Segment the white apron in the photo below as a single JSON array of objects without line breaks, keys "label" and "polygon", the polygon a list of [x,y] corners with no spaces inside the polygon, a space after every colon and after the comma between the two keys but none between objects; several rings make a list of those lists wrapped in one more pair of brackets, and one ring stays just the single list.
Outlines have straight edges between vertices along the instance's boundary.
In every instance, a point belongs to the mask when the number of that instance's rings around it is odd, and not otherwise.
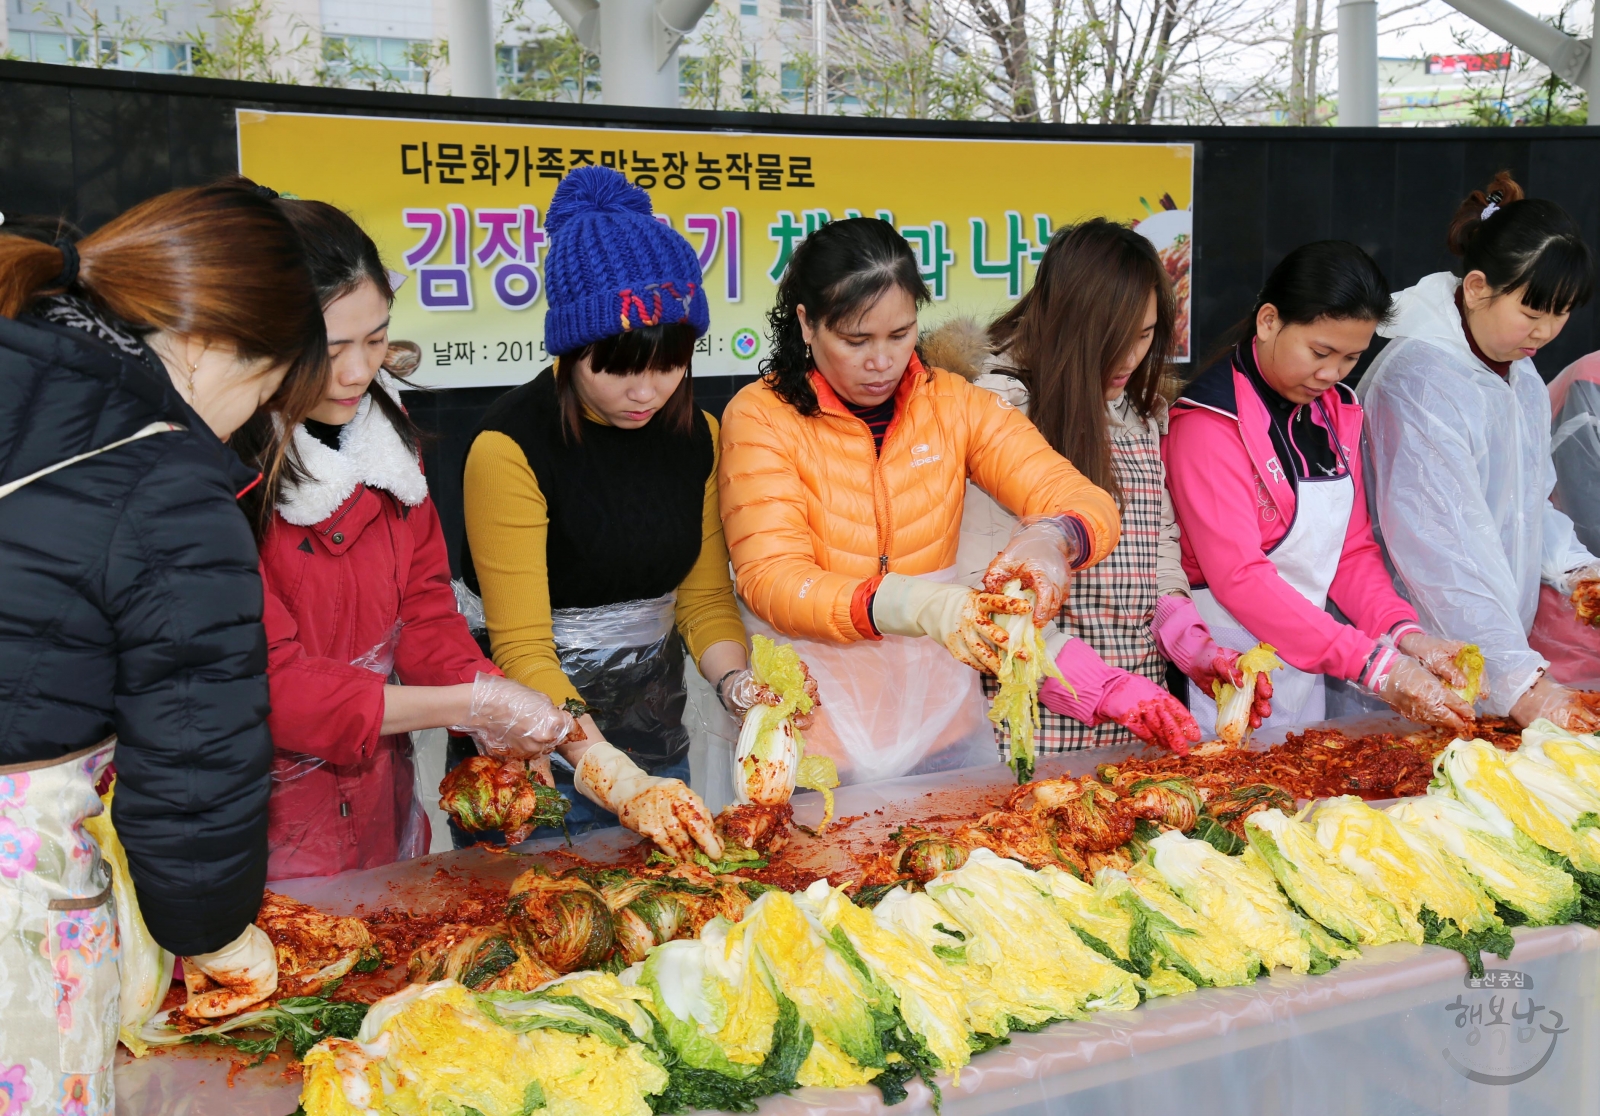
[{"label": "white apron", "polygon": [[[999,754],[987,715],[978,672],[956,660],[941,644],[927,638],[886,635],[880,640],[841,644],[786,637],[755,616],[740,602],[747,631],[793,645],[817,682],[821,705],[813,726],[804,733],[806,752],[833,758],[843,785],[874,782],[904,776],[999,763]],[[956,568],[921,576],[931,581],[955,582]]]},{"label": "white apron", "polygon": [[[1267,555],[1282,579],[1320,610],[1326,607],[1329,588],[1336,574],[1355,498],[1353,476],[1347,466],[1344,476],[1298,480],[1295,517],[1288,532]],[[1326,688],[1323,674],[1310,674],[1287,665],[1273,674],[1272,714],[1262,727],[1291,727],[1326,719]],[[1191,595],[1215,642],[1243,653],[1263,640],[1249,631],[1221,605],[1209,589],[1198,589]],[[1217,708],[1214,697],[1189,681],[1189,707],[1204,732],[1211,732],[1216,722]]]}]

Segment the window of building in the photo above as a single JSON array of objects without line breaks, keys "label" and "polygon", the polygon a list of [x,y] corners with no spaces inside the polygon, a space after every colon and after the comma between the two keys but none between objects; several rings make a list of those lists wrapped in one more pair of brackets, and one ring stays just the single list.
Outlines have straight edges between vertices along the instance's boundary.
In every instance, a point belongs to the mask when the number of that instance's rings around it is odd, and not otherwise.
[{"label": "window of building", "polygon": [[740,0],[740,15],[748,17],[757,17],[759,14],[758,4],[757,0]]},{"label": "window of building", "polygon": [[422,84],[426,78],[424,70],[412,60],[412,49],[426,46],[428,41],[370,36],[323,36],[324,59],[330,70],[355,84],[393,82]]},{"label": "window of building", "polygon": [[110,38],[97,39],[58,33],[17,31],[11,37],[10,48],[18,58],[42,63],[92,66],[98,64],[106,67],[164,73],[188,73],[192,67],[189,44],[157,41],[122,43]]},{"label": "window of building", "polygon": [[808,92],[805,81],[805,76],[800,67],[786,61],[781,67],[781,92],[785,99],[793,101],[803,100]]}]

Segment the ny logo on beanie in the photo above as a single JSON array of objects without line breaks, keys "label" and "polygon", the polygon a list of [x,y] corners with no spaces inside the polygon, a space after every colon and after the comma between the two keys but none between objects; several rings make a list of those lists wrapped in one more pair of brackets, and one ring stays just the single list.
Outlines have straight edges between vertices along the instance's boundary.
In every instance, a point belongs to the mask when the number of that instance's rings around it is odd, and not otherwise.
[{"label": "ny logo on beanie", "polygon": [[697,252],[681,234],[655,218],[649,194],[613,169],[586,165],[569,174],[557,187],[544,222],[549,241],[545,272],[545,348],[553,355],[571,353],[597,341],[636,329],[685,322],[701,337],[709,327],[709,311]]}]

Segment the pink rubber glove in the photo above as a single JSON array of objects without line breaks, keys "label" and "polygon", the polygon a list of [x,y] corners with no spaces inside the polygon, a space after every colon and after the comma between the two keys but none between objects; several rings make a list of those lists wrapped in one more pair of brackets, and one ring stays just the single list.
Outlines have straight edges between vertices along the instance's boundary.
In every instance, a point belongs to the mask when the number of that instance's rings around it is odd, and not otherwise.
[{"label": "pink rubber glove", "polygon": [[[1237,664],[1241,653],[1215,642],[1192,600],[1180,594],[1170,594],[1158,598],[1151,631],[1161,654],[1175,665],[1206,694],[1214,694],[1214,684],[1219,681],[1238,686],[1243,684],[1243,674]],[[1268,671],[1257,674],[1255,700],[1252,705],[1250,722],[1252,729],[1260,727],[1271,714],[1272,685]]]},{"label": "pink rubber glove", "polygon": [[1200,729],[1187,709],[1167,691],[1142,677],[1106,664],[1082,639],[1070,639],[1056,655],[1055,662],[1071,689],[1052,679],[1046,679],[1040,689],[1040,702],[1053,711],[1086,724],[1118,723],[1146,742],[1158,744],[1180,755],[1188,754],[1188,745],[1201,739]]}]

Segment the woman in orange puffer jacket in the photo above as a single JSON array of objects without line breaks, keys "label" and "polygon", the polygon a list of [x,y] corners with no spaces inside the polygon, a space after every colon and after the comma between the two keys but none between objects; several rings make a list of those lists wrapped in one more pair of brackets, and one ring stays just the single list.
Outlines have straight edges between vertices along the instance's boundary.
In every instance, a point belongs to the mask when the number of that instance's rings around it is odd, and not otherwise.
[{"label": "woman in orange puffer jacket", "polygon": [[[1023,414],[952,373],[924,367],[916,354],[918,308],[929,296],[910,246],[885,222],[867,217],[831,223],[802,242],[791,259],[769,319],[774,353],[762,364],[763,380],[740,391],[723,415],[719,482],[725,531],[748,627],[792,641],[818,681],[823,703],[806,748],[834,759],[846,784],[999,761],[984,711],[977,670],[997,671],[1005,637],[992,617],[1028,611],[1026,604],[998,595],[1008,580],[1019,579],[1036,594],[1035,623],[1043,624],[1059,610],[1070,569],[1097,563],[1118,544],[1121,522],[1115,502],[1053,450]],[[985,592],[954,583],[965,483],[969,477],[1022,519],[1010,542],[990,566]]]}]

